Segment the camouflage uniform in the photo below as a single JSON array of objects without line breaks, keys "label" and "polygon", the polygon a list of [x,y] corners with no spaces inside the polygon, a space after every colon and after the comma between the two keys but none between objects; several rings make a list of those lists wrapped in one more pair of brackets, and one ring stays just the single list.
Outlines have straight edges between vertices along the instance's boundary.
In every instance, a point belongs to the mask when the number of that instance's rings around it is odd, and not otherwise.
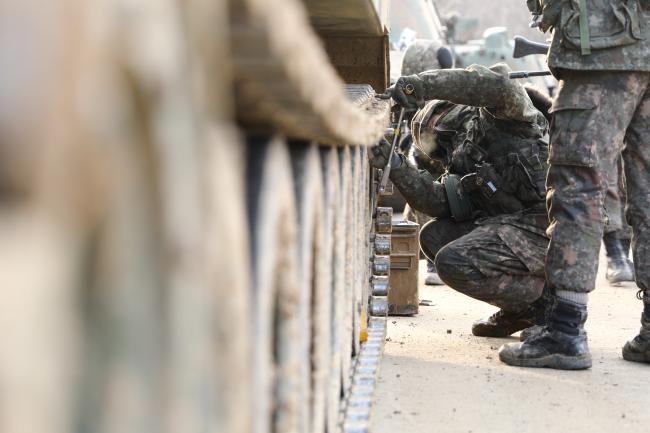
[{"label": "camouflage uniform", "polygon": [[[405,53],[401,70],[401,75],[409,75],[435,69],[447,69],[453,65],[446,64],[442,66],[439,58],[442,50],[448,49],[439,41],[427,40],[417,40],[408,47]],[[415,164],[419,169],[426,169],[432,173],[436,178],[442,174],[440,165],[431,160],[424,157],[417,158],[417,148],[411,148],[411,154],[413,155]],[[414,210],[407,204],[404,210],[404,219],[416,222],[422,227],[431,220],[431,217],[421,212]]]},{"label": "camouflage uniform", "polygon": [[[415,41],[409,46],[404,55],[401,68],[401,75],[408,75],[434,69],[447,69],[454,66],[454,62],[453,55],[450,49],[443,45],[441,40],[429,40],[421,39]],[[428,158],[419,157],[417,149],[409,145],[409,149],[402,148],[403,153],[411,155],[412,160],[419,169],[425,169],[429,171],[437,178],[442,174],[443,170],[440,164]],[[422,227],[431,220],[431,217],[421,212],[415,211],[407,203],[403,212],[405,220],[416,222]],[[428,285],[439,285],[443,284],[438,275],[434,264],[431,259],[427,258],[427,270],[424,281]],[[412,119],[409,113],[409,121]]]},{"label": "camouflage uniform", "polygon": [[[650,187],[648,175],[650,151],[648,140],[650,129],[650,39],[650,15],[639,7],[630,27],[638,26],[639,36],[643,35],[645,40],[608,49],[593,50],[591,55],[582,56],[580,50],[562,39],[564,34],[576,34],[575,24],[570,19],[574,10],[567,7],[563,10],[555,32],[549,55],[549,65],[560,78],[559,90],[553,106],[554,118],[551,130],[551,145],[547,200],[551,222],[549,232],[551,239],[547,256],[547,273],[549,284],[554,288],[586,293],[594,289],[601,238],[604,230],[604,197],[609,184],[617,183],[617,159],[622,149],[627,187],[628,203],[627,218],[634,230],[634,258],[637,282],[642,289],[650,289],[650,256],[647,251],[649,247],[650,203],[647,193]],[[596,39],[600,33],[610,33],[616,19],[610,10],[611,6],[622,7],[625,2],[620,0],[602,1],[589,2],[591,36]]]},{"label": "camouflage uniform", "polygon": [[616,182],[617,160],[622,149],[627,190],[626,216],[633,229],[633,249],[637,283],[645,292],[646,307],[642,320],[642,332],[623,349],[625,359],[650,362],[650,169],[650,2],[646,0],[592,0],[585,3],[578,0],[545,0],[541,3],[529,0],[528,5],[534,13],[543,12],[541,30],[555,29],[548,58],[549,67],[560,80],[557,96],[552,107],[553,116],[550,134],[550,164],[547,182],[547,203],[550,221],[548,233],[551,238],[546,258],[547,284],[557,300],[548,316],[546,328],[521,343],[503,345],[499,352],[500,359],[510,365],[564,369],[583,369],[592,366],[584,325],[587,317],[586,296],[594,287],[605,217],[604,198],[609,184]]},{"label": "camouflage uniform", "polygon": [[631,228],[627,223],[625,219],[624,210],[626,199],[622,161],[619,157],[616,166],[616,173],[608,178],[608,186],[604,201],[604,205],[607,217],[606,224],[604,230],[605,234],[617,232],[621,239],[631,239]]},{"label": "camouflage uniform", "polygon": [[513,312],[525,310],[540,297],[544,283],[543,260],[548,241],[545,232],[548,222],[544,205],[544,182],[546,173],[547,145],[543,139],[547,129],[547,120],[533,105],[522,85],[507,78],[508,69],[504,64],[489,68],[475,65],[465,70],[436,70],[418,74],[426,89],[424,99],[432,101],[416,114],[412,124],[414,143],[422,152],[442,162],[448,173],[471,180],[474,173],[482,173],[486,167],[493,168],[499,191],[489,198],[481,188],[465,188],[475,183],[463,183],[463,188],[471,203],[472,213],[464,222],[452,215],[444,183],[427,171],[419,171],[403,157],[401,165],[391,171],[391,179],[414,209],[435,218],[424,226],[420,235],[422,249],[429,258],[434,258],[441,278],[455,290]]}]

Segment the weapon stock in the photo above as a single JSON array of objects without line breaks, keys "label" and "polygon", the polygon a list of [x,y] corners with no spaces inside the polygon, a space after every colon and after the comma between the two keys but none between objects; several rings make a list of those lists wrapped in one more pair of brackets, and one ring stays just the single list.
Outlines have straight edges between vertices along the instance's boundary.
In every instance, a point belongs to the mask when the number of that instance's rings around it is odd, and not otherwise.
[{"label": "weapon stock", "polygon": [[534,54],[539,54],[546,55],[548,51],[550,45],[549,44],[534,42],[529,40],[524,37],[520,36],[515,36],[514,41],[514,47],[513,58],[519,58]]}]

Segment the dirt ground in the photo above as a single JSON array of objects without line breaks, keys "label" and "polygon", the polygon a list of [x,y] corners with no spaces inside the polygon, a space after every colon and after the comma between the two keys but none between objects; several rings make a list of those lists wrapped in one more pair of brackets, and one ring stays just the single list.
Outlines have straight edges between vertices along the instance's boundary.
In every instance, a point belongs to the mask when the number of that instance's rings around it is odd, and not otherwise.
[{"label": "dirt ground", "polygon": [[[604,278],[605,261],[601,260],[597,290],[591,294],[589,316],[586,326],[594,365],[590,370],[574,372],[509,367],[499,361],[497,351],[501,344],[517,339],[478,338],[470,334],[473,320],[493,314],[495,308],[460,294],[444,286],[420,286],[420,298],[433,301],[434,306],[420,306],[420,314],[414,317],[390,318],[385,354],[382,365],[371,429],[372,433],[489,432],[636,432],[648,432],[650,428],[650,366],[624,361],[621,357],[621,346],[638,332],[642,303],[635,298],[636,286],[630,284],[619,287],[611,287]],[[421,261],[420,272],[423,279],[425,267]]]}]

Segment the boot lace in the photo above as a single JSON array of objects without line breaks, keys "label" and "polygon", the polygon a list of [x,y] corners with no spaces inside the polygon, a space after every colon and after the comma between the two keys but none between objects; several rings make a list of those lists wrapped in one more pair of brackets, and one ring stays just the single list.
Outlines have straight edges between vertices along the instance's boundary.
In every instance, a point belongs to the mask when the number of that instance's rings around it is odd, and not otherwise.
[{"label": "boot lace", "polygon": [[511,312],[500,309],[491,316],[492,320],[498,323],[502,322],[506,322],[506,323],[515,321],[525,317],[529,310],[525,310],[520,312]]},{"label": "boot lace", "polygon": [[508,313],[506,313],[502,310],[500,309],[491,316],[491,320],[492,319],[495,321],[499,321],[501,318],[506,317]]}]

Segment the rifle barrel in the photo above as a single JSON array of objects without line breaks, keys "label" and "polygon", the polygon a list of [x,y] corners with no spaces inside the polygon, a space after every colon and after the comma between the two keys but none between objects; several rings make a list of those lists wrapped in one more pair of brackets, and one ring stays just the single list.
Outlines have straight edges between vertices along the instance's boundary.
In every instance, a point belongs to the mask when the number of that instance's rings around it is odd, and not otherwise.
[{"label": "rifle barrel", "polygon": [[552,75],[551,71],[535,71],[531,72],[527,71],[515,71],[510,73],[509,74],[509,78],[512,79],[519,79],[533,77],[543,76],[547,76]]}]

